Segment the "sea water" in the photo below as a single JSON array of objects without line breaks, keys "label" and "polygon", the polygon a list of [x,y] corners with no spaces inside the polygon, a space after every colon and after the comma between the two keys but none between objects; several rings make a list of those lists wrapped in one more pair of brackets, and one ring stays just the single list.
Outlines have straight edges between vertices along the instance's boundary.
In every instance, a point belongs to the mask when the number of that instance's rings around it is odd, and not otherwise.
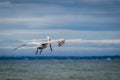
[{"label": "sea water", "polygon": [[98,60],[94,59],[96,60],[0,60],[0,80],[120,80],[120,60]]}]

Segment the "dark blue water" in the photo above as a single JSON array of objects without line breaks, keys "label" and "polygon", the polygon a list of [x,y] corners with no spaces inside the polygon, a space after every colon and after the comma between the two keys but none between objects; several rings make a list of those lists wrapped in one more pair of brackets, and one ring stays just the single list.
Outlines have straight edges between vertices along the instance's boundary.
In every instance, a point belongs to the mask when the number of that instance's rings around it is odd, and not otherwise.
[{"label": "dark blue water", "polygon": [[2,56],[4,57],[0,57],[0,60],[27,60],[25,59],[30,60],[54,60],[52,59],[59,60],[82,60],[86,59],[90,60],[95,59],[108,59],[108,58],[113,60],[116,59],[120,59],[120,56],[16,56],[12,57],[8,56],[9,57]]}]

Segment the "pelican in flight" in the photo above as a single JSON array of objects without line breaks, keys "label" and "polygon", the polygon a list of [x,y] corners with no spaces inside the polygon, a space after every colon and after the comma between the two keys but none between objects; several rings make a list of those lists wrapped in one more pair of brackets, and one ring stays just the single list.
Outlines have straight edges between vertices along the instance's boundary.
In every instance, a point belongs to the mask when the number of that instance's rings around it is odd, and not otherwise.
[{"label": "pelican in flight", "polygon": [[65,43],[65,39],[59,39],[51,40],[51,39],[48,35],[47,37],[47,41],[43,42],[37,41],[31,41],[33,40],[26,42],[26,43],[19,46],[13,49],[13,50],[17,50],[17,49],[22,47],[25,46],[29,45],[30,44],[36,45],[36,50],[35,54],[38,54],[39,51],[39,54],[41,54],[43,50],[44,49],[48,47],[50,47],[50,50],[53,51],[52,47],[52,43],[57,42],[58,47],[60,47]]}]

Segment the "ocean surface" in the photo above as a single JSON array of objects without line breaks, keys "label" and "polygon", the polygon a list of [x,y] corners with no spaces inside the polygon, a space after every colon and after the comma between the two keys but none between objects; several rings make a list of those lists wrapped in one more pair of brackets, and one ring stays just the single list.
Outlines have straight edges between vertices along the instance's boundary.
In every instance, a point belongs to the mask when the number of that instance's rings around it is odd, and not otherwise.
[{"label": "ocean surface", "polygon": [[120,59],[110,60],[112,59],[105,60],[107,59],[96,59],[88,60],[90,59],[76,60],[54,60],[30,60],[26,59],[24,60],[0,60],[0,80],[120,80]]}]

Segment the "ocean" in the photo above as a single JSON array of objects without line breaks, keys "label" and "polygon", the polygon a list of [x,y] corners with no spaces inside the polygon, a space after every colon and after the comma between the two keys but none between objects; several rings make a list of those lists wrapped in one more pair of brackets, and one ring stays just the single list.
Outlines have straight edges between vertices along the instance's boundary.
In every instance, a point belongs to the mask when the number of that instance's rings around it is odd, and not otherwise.
[{"label": "ocean", "polygon": [[77,60],[73,59],[61,60],[54,59],[46,60],[31,60],[25,59],[23,60],[0,60],[0,80],[120,80],[120,59],[113,59],[115,60],[107,59],[85,59]]}]

